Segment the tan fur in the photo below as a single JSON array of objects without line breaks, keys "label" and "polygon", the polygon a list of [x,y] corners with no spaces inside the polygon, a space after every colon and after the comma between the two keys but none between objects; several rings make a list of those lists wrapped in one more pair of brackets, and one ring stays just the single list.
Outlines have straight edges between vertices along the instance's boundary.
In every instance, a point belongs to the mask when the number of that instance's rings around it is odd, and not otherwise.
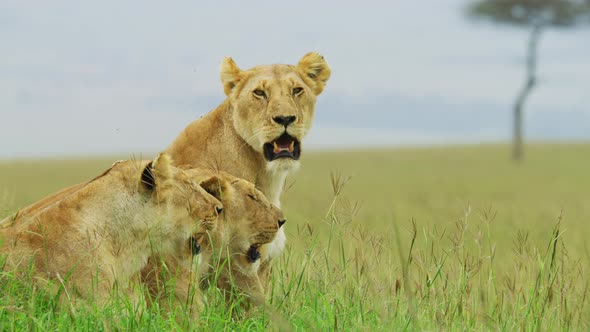
[{"label": "tan fur", "polygon": [[[279,137],[285,131],[285,127],[271,120],[277,116],[297,116],[296,121],[287,127],[287,133],[301,142],[310,129],[314,115],[316,98],[322,91],[331,73],[330,68],[321,55],[314,53],[307,53],[296,66],[279,64],[257,66],[248,70],[241,70],[231,58],[226,58],[221,65],[221,79],[227,98],[217,109],[188,125],[166,150],[174,159],[177,164],[203,168],[214,167],[255,184],[276,206],[280,208],[280,197],[286,176],[298,168],[299,162],[291,159],[282,158],[269,162],[263,157],[263,145]],[[280,229],[276,239],[264,249],[263,264],[280,253],[284,249],[285,241],[284,229]],[[252,93],[257,89],[264,90],[266,98],[260,98]],[[303,93],[296,95],[292,94],[295,87],[303,87]]]},{"label": "tan fur", "polygon": [[[200,239],[202,251],[199,256],[197,276],[211,282],[218,279],[218,286],[226,290],[234,288],[247,295],[253,304],[260,305],[264,303],[264,287],[258,275],[260,260],[253,262],[248,260],[247,253],[251,246],[261,246],[259,250],[264,250],[262,245],[273,241],[279,229],[278,222],[283,219],[283,215],[252,183],[232,176],[228,173],[201,169],[191,169],[186,172],[209,192],[220,200],[224,207],[216,229]],[[166,301],[166,276],[160,277],[163,272],[174,271],[176,275],[176,292],[189,290],[187,283],[195,274],[190,268],[178,269],[177,266],[191,266],[195,257],[187,251],[184,260],[166,256],[163,261],[158,257],[153,257],[148,265],[142,272],[142,280],[152,292],[152,296],[158,297]],[[161,267],[165,266],[165,271]]]},{"label": "tan fur", "polygon": [[[217,224],[217,209],[222,207],[221,203],[196,183],[182,170],[173,166],[170,158],[163,153],[154,161],[132,161],[118,162],[100,176],[86,183],[70,187],[24,209],[17,215],[0,222],[1,253],[7,255],[5,270],[13,270],[18,274],[26,272],[32,261],[34,279],[45,285],[66,286],[64,294],[74,301],[76,297],[93,298],[101,304],[108,298],[116,284],[118,289],[131,295],[131,280],[145,265],[149,255],[155,252],[173,256],[184,255],[190,236],[202,236],[208,231],[214,230]],[[147,182],[144,174],[150,174]]]}]

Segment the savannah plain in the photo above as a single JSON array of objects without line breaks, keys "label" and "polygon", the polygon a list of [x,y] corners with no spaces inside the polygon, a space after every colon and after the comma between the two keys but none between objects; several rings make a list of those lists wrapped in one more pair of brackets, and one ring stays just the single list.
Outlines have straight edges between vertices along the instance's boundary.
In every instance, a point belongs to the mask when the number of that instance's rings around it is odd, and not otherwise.
[{"label": "savannah plain", "polygon": [[[305,151],[302,158],[302,167],[296,176],[288,179],[282,198],[287,224],[288,247],[274,267],[272,281],[267,290],[272,313],[261,310],[246,311],[238,304],[224,304],[222,297],[215,289],[205,290],[205,307],[198,322],[191,322],[190,328],[209,330],[361,330],[588,330],[590,321],[588,301],[590,262],[590,144],[554,145],[533,144],[527,147],[525,160],[517,164],[509,161],[509,146],[493,145],[322,152]],[[133,318],[120,315],[126,299],[119,299],[102,308],[91,306],[79,310],[73,315],[56,309],[55,299],[30,283],[15,279],[10,272],[0,272],[0,330],[102,330],[106,325],[125,330],[167,330],[181,327],[174,316],[166,318],[154,307]],[[90,179],[111,165],[120,156],[88,159],[0,161],[0,217],[4,217],[37,200],[66,186]]]}]

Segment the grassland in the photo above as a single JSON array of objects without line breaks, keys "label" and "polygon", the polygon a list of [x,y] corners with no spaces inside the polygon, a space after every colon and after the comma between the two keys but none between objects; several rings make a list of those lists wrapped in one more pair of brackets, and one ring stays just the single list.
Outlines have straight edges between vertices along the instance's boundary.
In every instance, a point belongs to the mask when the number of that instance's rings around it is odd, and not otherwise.
[{"label": "grassland", "polygon": [[[298,330],[588,330],[590,319],[588,302],[590,257],[590,145],[535,145],[528,147],[526,160],[519,164],[510,163],[508,146],[482,146],[312,153],[305,153],[301,171],[288,182],[282,201],[287,217],[288,248],[274,270],[268,299],[279,314],[252,312],[248,315],[231,313],[214,290],[207,292],[208,300],[199,325],[203,329],[259,330],[291,327]],[[120,317],[122,301],[107,308],[91,308],[75,316],[56,310],[53,299],[29,284],[20,282],[6,273],[0,275],[0,330],[21,329],[48,330],[96,330],[106,320],[123,329],[156,330],[177,328],[175,320],[164,318],[155,309],[140,318]],[[91,178],[120,157],[89,160],[57,160],[0,162],[0,216],[4,216],[62,187]]]}]

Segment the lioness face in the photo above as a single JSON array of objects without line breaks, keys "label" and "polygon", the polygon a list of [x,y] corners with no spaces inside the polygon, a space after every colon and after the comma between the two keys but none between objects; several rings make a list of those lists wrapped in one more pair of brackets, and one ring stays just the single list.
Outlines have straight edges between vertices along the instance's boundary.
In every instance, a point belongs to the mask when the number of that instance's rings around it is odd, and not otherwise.
[{"label": "lioness face", "polygon": [[214,172],[197,169],[191,169],[186,171],[195,179],[200,179],[200,184],[206,191],[220,200],[224,206],[222,217],[223,221],[216,231],[216,239],[224,239],[223,242],[227,244],[232,255],[237,255],[241,263],[252,263],[258,260],[261,254],[258,249],[263,245],[272,242],[275,238],[279,229],[285,222],[284,216],[281,210],[274,206],[252,183],[223,172]]},{"label": "lioness face", "polygon": [[222,212],[223,207],[220,201],[206,191],[200,183],[191,178],[187,171],[170,165],[162,165],[171,162],[167,156],[162,153],[154,162],[147,165],[143,171],[141,178],[142,185],[156,201],[162,210],[162,215],[166,215],[172,220],[166,220],[172,227],[176,228],[175,234],[185,234],[186,239],[192,243],[208,231],[213,231],[217,226],[218,215]]},{"label": "lioness face", "polygon": [[279,229],[285,222],[284,216],[281,210],[276,207],[251,183],[247,181],[239,179],[235,179],[230,183],[234,192],[231,209],[227,208],[225,219],[232,221],[232,236],[229,242],[232,253],[239,253],[239,259],[246,263],[255,263],[261,256],[259,250],[262,245],[272,242],[274,240]]},{"label": "lioness face", "polygon": [[191,225],[190,233],[191,235],[188,241],[189,248],[192,255],[198,255],[201,251],[200,243],[207,232],[214,231],[218,225],[218,216],[223,210],[221,203],[214,197],[208,193],[197,183],[191,180],[182,173],[180,185],[178,188],[179,192],[178,198],[174,203],[177,207],[186,211],[183,219],[179,223]]},{"label": "lioness face", "polygon": [[[196,233],[195,235],[200,236],[204,234],[208,231],[213,231],[217,226],[217,222],[218,214],[222,212],[223,208],[221,203],[214,197],[208,193],[197,183],[191,181],[187,181],[182,189],[185,195],[184,197],[178,196],[183,200],[185,200],[184,205],[188,213],[188,220],[198,221],[197,225],[193,228]],[[182,204],[182,200],[176,203]]]},{"label": "lioness face", "polygon": [[316,53],[309,53],[303,57],[296,66],[288,65],[270,65],[258,66],[244,71],[240,70],[231,58],[226,58],[222,64],[221,71],[221,77],[225,91],[233,107],[233,125],[239,135],[256,151],[260,153],[268,163],[287,169],[297,165],[302,149],[302,140],[308,132],[313,121],[316,98],[322,91],[330,75],[330,69],[323,57]]}]

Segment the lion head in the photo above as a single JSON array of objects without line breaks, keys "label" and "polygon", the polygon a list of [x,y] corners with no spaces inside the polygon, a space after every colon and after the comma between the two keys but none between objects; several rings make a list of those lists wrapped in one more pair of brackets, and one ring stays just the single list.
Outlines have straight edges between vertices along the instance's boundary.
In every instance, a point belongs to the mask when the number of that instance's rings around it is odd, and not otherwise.
[{"label": "lion head", "polygon": [[212,234],[211,241],[214,243],[208,243],[210,239],[205,239],[206,244],[225,248],[227,253],[235,263],[247,270],[257,269],[259,259],[265,256],[264,245],[274,240],[280,228],[285,222],[284,216],[281,210],[273,205],[262,192],[255,188],[254,184],[221,171],[207,171],[200,169],[191,169],[186,171],[196,179],[205,177],[199,183],[206,191],[220,200],[224,207],[218,227]]},{"label": "lion head", "polygon": [[236,131],[254,150],[262,154],[271,169],[291,169],[297,165],[302,151],[302,139],[309,132],[313,120],[316,97],[322,92],[331,72],[330,68],[322,56],[313,52],[305,55],[296,66],[278,64],[257,66],[247,70],[241,70],[231,58],[225,58],[221,66],[221,79],[225,93],[233,108],[233,124]]},{"label": "lion head", "polygon": [[[182,229],[186,229],[191,236],[189,242],[194,252],[198,250],[196,239],[203,236],[208,231],[213,231],[217,226],[218,215],[223,211],[223,206],[220,201],[205,190],[204,186],[193,178],[186,170],[172,166],[172,161],[169,155],[162,153],[154,161],[147,164],[141,173],[140,190],[147,192],[158,206],[165,211],[165,215],[172,220],[166,220],[168,226],[173,227],[172,232],[182,234]],[[205,184],[217,180],[216,176],[201,181]]]}]

